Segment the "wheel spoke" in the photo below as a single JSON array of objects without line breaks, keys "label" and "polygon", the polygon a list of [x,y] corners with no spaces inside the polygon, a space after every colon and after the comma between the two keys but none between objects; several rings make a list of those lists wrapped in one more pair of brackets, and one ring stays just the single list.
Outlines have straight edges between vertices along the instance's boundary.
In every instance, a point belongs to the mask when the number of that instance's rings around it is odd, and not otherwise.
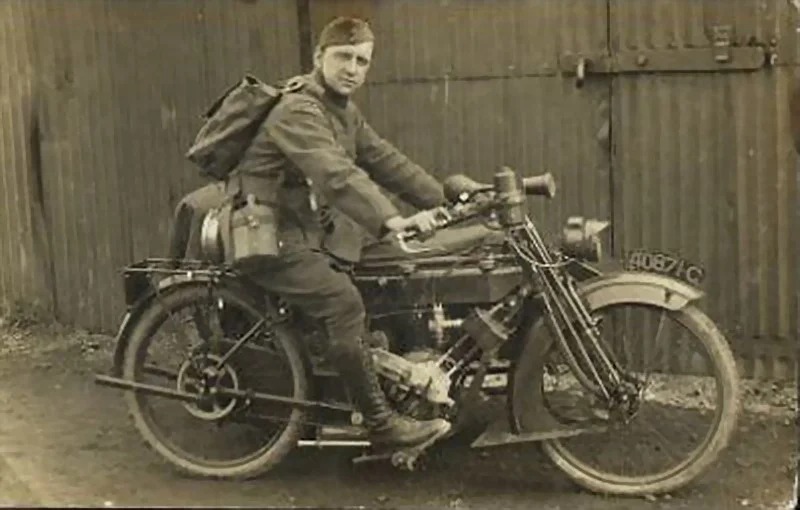
[{"label": "wheel spoke", "polygon": [[[188,402],[141,392],[130,392],[128,401],[135,423],[154,450],[180,468],[202,476],[236,476],[263,471],[278,462],[289,451],[285,446],[295,444],[301,431],[300,424],[305,411],[291,406],[278,406],[247,399],[248,391],[272,394],[282,398],[307,400],[304,366],[300,352],[293,346],[291,338],[273,336],[269,349],[262,348],[244,352],[241,348],[259,334],[265,323],[263,315],[252,308],[242,305],[244,301],[231,291],[223,288],[214,291],[215,300],[208,301],[209,291],[205,284],[164,291],[155,312],[143,314],[144,320],[133,328],[130,347],[136,354],[125,361],[124,374],[137,382],[160,377],[162,386],[171,391],[195,394],[221,387],[234,391],[234,395],[209,393],[200,401]],[[273,415],[278,426],[264,427],[262,422],[247,418],[248,414]],[[267,351],[280,355],[280,364],[271,360],[265,370],[264,357],[271,357]],[[225,304],[224,312],[203,308],[217,301]],[[200,341],[193,350],[185,347],[194,335]],[[220,349],[207,349],[220,340]],[[187,322],[181,319],[188,313]]]},{"label": "wheel spoke", "polygon": [[205,310],[206,306],[197,305],[193,307],[195,312],[193,314],[196,326],[200,337],[204,342],[209,343],[212,337],[212,333],[207,314]]},{"label": "wheel spoke", "polygon": [[225,302],[219,297],[218,300],[210,309],[214,311],[210,315],[209,325],[211,332],[211,336],[209,342],[214,352],[219,352],[221,341],[226,335],[222,327],[220,313]]},{"label": "wheel spoke", "polygon": [[[662,310],[659,319],[659,321],[655,337],[653,340],[653,349],[654,353],[652,358],[657,358],[657,356],[660,351],[660,343],[659,339],[663,329],[664,321],[666,314],[666,310]],[[650,374],[648,372],[649,363],[644,363],[643,371],[648,374],[645,379],[644,384],[646,388],[650,378]]]},{"label": "wheel spoke", "polygon": [[[657,428],[652,426],[652,421],[650,417],[646,415],[641,415],[641,420],[646,422],[651,425],[650,429],[656,432],[656,433],[660,438],[664,439],[664,444],[669,446],[670,442],[669,439]],[[666,448],[666,453],[671,456],[674,461],[679,462],[682,460],[681,458],[672,454],[670,448]]]},{"label": "wheel spoke", "polygon": [[629,312],[628,314],[626,310],[622,318],[618,317],[614,317],[614,327],[613,332],[616,336],[621,328],[622,332],[621,337],[621,342],[626,362],[627,363],[633,363],[634,357],[628,334],[628,330],[625,326],[630,322]]},{"label": "wheel spoke", "polygon": [[[165,307],[167,315],[165,322],[169,322],[173,335],[181,341],[179,344],[180,350],[185,353],[190,350],[192,343],[191,341],[185,332],[180,321],[175,318],[176,314],[172,311]],[[163,301],[160,300],[163,306]]]},{"label": "wheel spoke", "polygon": [[[609,359],[624,361],[623,371],[632,377],[631,386],[618,388],[618,396],[627,395],[638,400],[628,411],[625,399],[620,399],[611,416],[621,420],[601,435],[586,435],[549,441],[545,451],[556,460],[558,465],[584,486],[610,492],[637,494],[675,488],[687,481],[679,474],[697,462],[706,467],[720,452],[712,446],[717,443],[725,444],[730,436],[730,428],[720,426],[722,420],[731,418],[737,411],[735,388],[723,394],[723,388],[737,385],[735,363],[724,337],[707,325],[707,318],[692,306],[676,311],[649,306],[622,303],[592,310],[592,315],[604,313],[602,343],[604,348],[610,350]],[[711,385],[704,378],[697,382],[691,366],[685,376],[664,360],[664,352],[668,349],[691,352],[692,363],[702,355],[705,362],[702,366],[711,378]],[[693,402],[699,391],[714,392]],[[555,394],[549,396],[550,389],[545,389],[545,399],[551,399]]]}]

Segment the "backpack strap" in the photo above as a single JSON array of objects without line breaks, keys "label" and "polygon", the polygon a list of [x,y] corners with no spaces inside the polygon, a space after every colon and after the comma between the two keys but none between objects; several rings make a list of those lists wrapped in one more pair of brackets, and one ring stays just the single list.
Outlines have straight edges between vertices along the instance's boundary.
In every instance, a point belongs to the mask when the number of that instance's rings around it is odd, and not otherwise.
[{"label": "backpack strap", "polygon": [[227,97],[237,88],[241,86],[243,82],[253,83],[257,83],[259,80],[250,74],[246,74],[241,81],[232,85],[220,95],[217,99],[201,116],[201,120],[206,120],[213,116],[220,108]]},{"label": "backpack strap", "polygon": [[285,85],[282,88],[282,93],[292,93],[300,91],[304,86],[305,82],[302,76],[295,76],[287,81]]},{"label": "backpack strap", "polygon": [[[227,195],[234,201],[234,205],[244,201],[243,181],[241,173],[236,172],[236,174],[230,177],[227,181],[225,186]],[[302,76],[295,76],[286,81],[283,85],[279,87],[280,91],[280,97],[278,101],[287,93],[295,93],[303,89],[305,82]],[[266,117],[262,123],[266,121]]]}]

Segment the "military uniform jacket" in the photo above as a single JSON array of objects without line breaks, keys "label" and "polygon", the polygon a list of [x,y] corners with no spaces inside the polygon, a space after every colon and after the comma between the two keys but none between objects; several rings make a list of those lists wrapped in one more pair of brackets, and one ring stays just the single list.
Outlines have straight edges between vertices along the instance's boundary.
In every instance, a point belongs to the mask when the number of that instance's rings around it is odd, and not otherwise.
[{"label": "military uniform jacket", "polygon": [[259,201],[275,207],[282,252],[306,248],[323,248],[341,258],[353,262],[358,260],[366,233],[379,238],[386,220],[400,213],[382,191],[379,185],[418,209],[431,208],[443,204],[444,197],[441,184],[376,133],[368,124],[353,101],[333,95],[321,85],[321,78],[314,73],[300,77],[302,89],[286,94],[263,123],[230,179],[246,194],[253,193]]}]

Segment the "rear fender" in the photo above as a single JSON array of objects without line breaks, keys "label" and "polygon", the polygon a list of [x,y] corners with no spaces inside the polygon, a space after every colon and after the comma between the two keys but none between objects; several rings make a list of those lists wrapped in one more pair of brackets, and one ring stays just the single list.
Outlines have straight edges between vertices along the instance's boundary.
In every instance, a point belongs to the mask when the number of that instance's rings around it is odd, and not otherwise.
[{"label": "rear fender", "polygon": [[[635,303],[663,307],[672,310],[678,310],[703,297],[704,293],[700,290],[673,278],[648,273],[619,271],[600,275],[578,283],[578,292],[592,310],[611,305],[625,303]],[[508,410],[511,430],[518,434],[540,428],[543,416],[549,415],[541,393],[545,359],[553,340],[550,336],[542,337],[546,329],[545,321],[541,317],[526,332],[520,355],[514,360],[510,376],[511,385],[508,401]]]},{"label": "rear fender", "polygon": [[[115,337],[115,351],[113,357],[113,364],[110,375],[114,377],[122,377],[122,369],[125,353],[127,349],[131,333],[144,311],[148,309],[158,294],[166,294],[187,286],[196,285],[207,285],[215,279],[210,276],[201,274],[175,274],[160,280],[157,285],[149,287],[138,295],[133,303],[129,304],[127,311],[124,315]],[[256,292],[243,283],[229,278],[225,278],[221,280],[217,279],[216,285],[222,285],[233,287],[253,300],[253,304],[263,311],[265,304],[263,294]]]}]

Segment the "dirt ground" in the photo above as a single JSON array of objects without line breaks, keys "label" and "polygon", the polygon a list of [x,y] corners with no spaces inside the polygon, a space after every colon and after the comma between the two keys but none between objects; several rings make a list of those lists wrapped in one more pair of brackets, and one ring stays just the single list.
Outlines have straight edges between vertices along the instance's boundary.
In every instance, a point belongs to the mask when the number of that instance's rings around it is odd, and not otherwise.
[{"label": "dirt ground", "polygon": [[281,468],[259,479],[246,482],[222,482],[187,478],[176,473],[144,446],[127,415],[121,391],[95,386],[91,374],[109,369],[112,338],[54,327],[19,328],[0,322],[0,505],[91,506],[284,506],[338,507],[356,505],[377,508],[528,508],[551,509],[794,508],[797,465],[796,382],[745,382],[745,412],[731,446],[707,474],[684,490],[665,496],[642,498],[610,498],[589,494],[574,486],[550,464],[535,444],[508,446],[478,451],[456,446],[444,447],[424,472],[402,473],[386,465],[351,467],[348,461],[355,452],[296,449]]}]

